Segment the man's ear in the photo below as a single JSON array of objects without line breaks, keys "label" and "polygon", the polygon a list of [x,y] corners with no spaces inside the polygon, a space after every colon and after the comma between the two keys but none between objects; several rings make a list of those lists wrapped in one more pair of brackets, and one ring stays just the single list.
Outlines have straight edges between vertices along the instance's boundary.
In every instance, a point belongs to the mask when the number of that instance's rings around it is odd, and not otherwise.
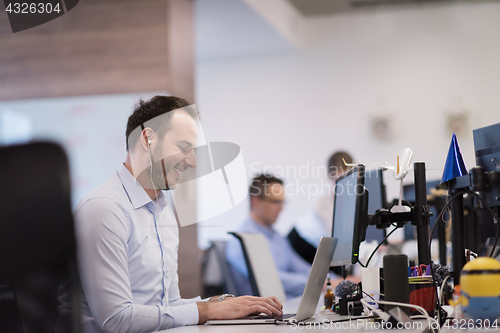
[{"label": "man's ear", "polygon": [[251,199],[251,209],[255,208],[258,204],[259,198],[258,196],[252,196]]},{"label": "man's ear", "polygon": [[150,150],[152,145],[154,141],[154,133],[152,129],[148,127],[146,129],[145,127],[141,133],[141,145],[145,151],[146,151]]}]

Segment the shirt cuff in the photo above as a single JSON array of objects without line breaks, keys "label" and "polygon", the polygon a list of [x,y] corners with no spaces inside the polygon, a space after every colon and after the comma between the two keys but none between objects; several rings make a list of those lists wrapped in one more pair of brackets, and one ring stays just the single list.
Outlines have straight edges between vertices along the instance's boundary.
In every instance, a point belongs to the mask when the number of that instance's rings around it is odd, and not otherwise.
[{"label": "shirt cuff", "polygon": [[193,303],[176,306],[172,306],[171,309],[173,314],[174,322],[174,327],[177,327],[189,325],[197,325],[199,320],[198,306],[195,302]]}]

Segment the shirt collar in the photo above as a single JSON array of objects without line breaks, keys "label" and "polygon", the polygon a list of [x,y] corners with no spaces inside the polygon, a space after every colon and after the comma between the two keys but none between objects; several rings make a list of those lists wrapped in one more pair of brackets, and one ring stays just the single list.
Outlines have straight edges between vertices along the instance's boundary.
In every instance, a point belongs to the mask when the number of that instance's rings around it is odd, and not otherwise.
[{"label": "shirt collar", "polygon": [[270,227],[264,226],[254,220],[250,217],[249,218],[249,222],[260,232],[264,234],[269,237],[274,235],[276,232],[275,230]]},{"label": "shirt collar", "polygon": [[[140,185],[129,171],[123,163],[117,171],[118,176],[121,181],[124,188],[134,208],[137,209],[143,206],[153,202],[141,185]],[[158,204],[163,207],[166,206],[167,202],[166,198],[162,190],[160,192],[157,199]]]}]

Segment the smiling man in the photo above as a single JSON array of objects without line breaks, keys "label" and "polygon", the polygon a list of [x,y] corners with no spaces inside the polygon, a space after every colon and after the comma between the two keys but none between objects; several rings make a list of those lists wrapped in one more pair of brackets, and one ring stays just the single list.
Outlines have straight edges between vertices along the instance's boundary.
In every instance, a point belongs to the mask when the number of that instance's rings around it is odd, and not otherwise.
[{"label": "smiling man", "polygon": [[[196,167],[196,157],[194,151],[197,139],[197,125],[198,115],[195,107],[184,100],[176,97],[155,96],[149,101],[140,101],[129,118],[126,131],[127,155],[125,162],[109,179],[82,199],[75,210],[75,220],[78,243],[78,260],[83,292],[83,332],[149,332],[186,325],[202,324],[210,319],[234,319],[253,313],[281,314],[282,306],[276,298],[240,297],[216,297],[204,302],[199,297],[192,299],[182,299],[179,293],[177,267],[177,252],[179,237],[177,222],[162,190],[175,189],[181,180],[184,171]],[[61,312],[67,312],[71,308],[69,292],[63,287],[60,292]],[[65,331],[62,323],[58,330]]]}]

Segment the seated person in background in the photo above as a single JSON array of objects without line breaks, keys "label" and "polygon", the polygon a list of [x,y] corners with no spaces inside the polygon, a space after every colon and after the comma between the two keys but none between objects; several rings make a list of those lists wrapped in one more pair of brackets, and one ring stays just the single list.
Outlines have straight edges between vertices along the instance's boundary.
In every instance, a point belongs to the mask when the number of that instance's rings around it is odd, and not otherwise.
[{"label": "seated person in background", "polygon": [[[277,219],[279,214],[283,207],[284,199],[284,192],[283,181],[270,175],[262,174],[255,177],[252,182],[249,192],[250,196],[250,217],[243,223],[237,232],[250,233],[261,233],[267,238],[269,246],[287,297],[290,298],[302,295],[306,284],[311,266],[299,256],[295,252],[286,238],[282,237],[279,233],[272,228]],[[248,273],[240,241],[233,237],[227,244],[226,251],[226,255],[235,283],[236,288],[240,294],[251,294],[251,289],[248,277]]]},{"label": "seated person in background", "polygon": [[347,152],[341,151],[337,151],[328,159],[328,177],[332,184],[331,190],[326,193],[322,193],[314,208],[313,208],[300,217],[295,224],[295,226],[289,234],[288,238],[291,244],[297,253],[308,262],[312,263],[321,237],[326,236],[331,236],[332,230],[334,199],[334,186],[337,178],[350,168],[346,167],[343,160],[347,163],[353,163],[353,159]]}]

